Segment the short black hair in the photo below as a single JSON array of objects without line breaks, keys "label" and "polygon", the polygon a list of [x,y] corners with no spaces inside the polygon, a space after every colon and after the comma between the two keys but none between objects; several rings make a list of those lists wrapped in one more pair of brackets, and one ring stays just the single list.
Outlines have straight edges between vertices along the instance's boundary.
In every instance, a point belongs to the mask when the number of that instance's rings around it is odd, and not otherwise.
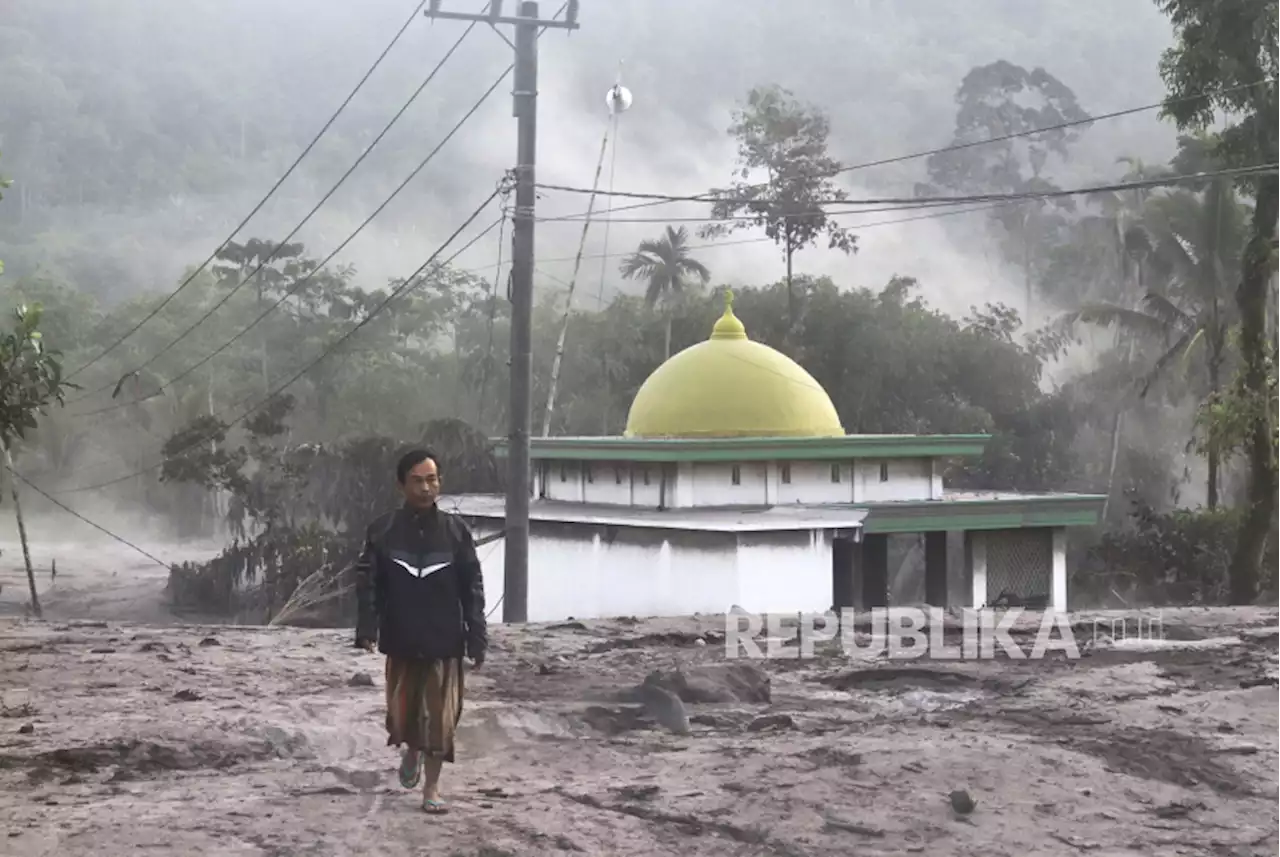
[{"label": "short black hair", "polygon": [[396,473],[398,483],[403,485],[410,471],[423,462],[429,459],[435,463],[438,470],[440,465],[438,456],[430,449],[416,448],[408,451],[401,456],[397,464]]}]

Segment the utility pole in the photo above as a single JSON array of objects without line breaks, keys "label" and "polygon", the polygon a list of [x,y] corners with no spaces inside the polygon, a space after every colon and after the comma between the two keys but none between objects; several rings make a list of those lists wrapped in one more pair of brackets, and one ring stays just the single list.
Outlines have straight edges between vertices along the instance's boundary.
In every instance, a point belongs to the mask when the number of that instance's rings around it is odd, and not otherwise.
[{"label": "utility pole", "polygon": [[[531,400],[532,373],[531,328],[534,259],[537,90],[538,65],[537,40],[543,28],[577,30],[578,0],[567,0],[565,20],[540,20],[538,2],[520,1],[518,17],[503,17],[503,0],[489,0],[487,13],[473,14],[441,11],[441,0],[431,0],[426,17],[488,23],[514,50],[514,115],[518,121],[515,209],[513,213],[512,262],[510,298],[511,303],[508,474],[505,513],[505,544],[503,622],[520,623],[527,621],[529,539]],[[516,33],[513,45],[498,29],[498,24],[512,24]]]}]

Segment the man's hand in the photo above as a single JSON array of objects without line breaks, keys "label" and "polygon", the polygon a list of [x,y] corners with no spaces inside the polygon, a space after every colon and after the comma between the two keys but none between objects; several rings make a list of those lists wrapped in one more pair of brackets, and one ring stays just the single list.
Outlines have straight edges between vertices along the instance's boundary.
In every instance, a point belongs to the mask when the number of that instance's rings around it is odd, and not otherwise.
[{"label": "man's hand", "polygon": [[469,657],[472,665],[472,669],[478,670],[482,668],[485,661],[485,652],[481,652]]}]

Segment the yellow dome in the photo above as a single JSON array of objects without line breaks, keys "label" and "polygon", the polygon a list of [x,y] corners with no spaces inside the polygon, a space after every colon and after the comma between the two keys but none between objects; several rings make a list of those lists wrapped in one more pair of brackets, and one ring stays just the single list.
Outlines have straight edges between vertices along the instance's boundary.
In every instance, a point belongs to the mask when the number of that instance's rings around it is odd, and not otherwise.
[{"label": "yellow dome", "polygon": [[711,337],[672,356],[649,376],[633,399],[624,436],[640,438],[803,437],[833,437],[845,434],[834,406],[824,389],[804,368],[776,350],[748,339],[742,322],[732,313],[732,293],[727,291],[725,313],[715,324]]}]

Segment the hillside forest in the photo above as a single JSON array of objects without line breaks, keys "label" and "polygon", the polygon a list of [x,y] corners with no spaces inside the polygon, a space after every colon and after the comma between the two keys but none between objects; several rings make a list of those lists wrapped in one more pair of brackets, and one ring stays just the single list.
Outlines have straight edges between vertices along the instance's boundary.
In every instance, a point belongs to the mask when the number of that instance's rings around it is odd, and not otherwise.
[{"label": "hillside forest", "polygon": [[[1276,176],[1243,168],[1276,164],[1275,5],[1245,3],[1233,29],[1209,25],[1210,0],[1159,0],[1176,33],[1159,69],[1170,97],[1161,116],[1177,149],[1169,162],[1152,163],[1113,152],[1126,187],[1058,196],[1074,154],[1092,131],[1088,114],[1068,84],[1048,71],[995,59],[954,80],[954,127],[932,144],[943,150],[916,162],[918,197],[1004,194],[955,226],[956,241],[985,241],[1019,277],[1019,295],[950,315],[930,303],[922,283],[903,275],[872,283],[806,273],[806,258],[818,246],[858,256],[859,229],[840,223],[822,207],[839,198],[830,111],[772,83],[753,86],[722,122],[739,160],[722,164],[724,181],[702,224],[656,223],[645,241],[616,249],[607,262],[635,292],[566,309],[567,283],[539,285],[534,313],[534,425],[561,435],[620,434],[634,393],[665,357],[705,338],[722,307],[725,282],[700,255],[703,247],[750,228],[776,244],[780,266],[753,283],[734,282],[734,309],[753,337],[793,356],[826,388],[850,433],[990,433],[993,439],[981,460],[955,461],[946,480],[952,489],[1087,492],[1108,496],[1103,522],[1071,545],[1076,596],[1111,603],[1244,603],[1276,595]],[[139,509],[176,539],[229,533],[234,543],[213,563],[174,570],[192,602],[232,611],[236,585],[258,582],[259,607],[272,616],[322,571],[340,580],[362,520],[388,501],[387,464],[405,443],[427,440],[443,452],[447,491],[501,490],[503,475],[486,439],[506,434],[508,311],[505,260],[474,269],[436,262],[411,282],[371,280],[350,264],[320,264],[328,249],[268,234],[239,235],[174,299],[134,332],[176,284],[108,302],[65,273],[35,268],[0,278],[0,308],[38,308],[38,341],[15,322],[53,374],[22,375],[18,356],[4,366],[4,434],[21,477],[68,506],[89,501]],[[509,259],[509,220],[482,238]],[[903,204],[904,215],[947,220],[948,209]],[[42,400],[9,402],[32,383]],[[15,173],[0,209],[11,205],[22,176]],[[558,362],[554,409],[546,407]]]}]

